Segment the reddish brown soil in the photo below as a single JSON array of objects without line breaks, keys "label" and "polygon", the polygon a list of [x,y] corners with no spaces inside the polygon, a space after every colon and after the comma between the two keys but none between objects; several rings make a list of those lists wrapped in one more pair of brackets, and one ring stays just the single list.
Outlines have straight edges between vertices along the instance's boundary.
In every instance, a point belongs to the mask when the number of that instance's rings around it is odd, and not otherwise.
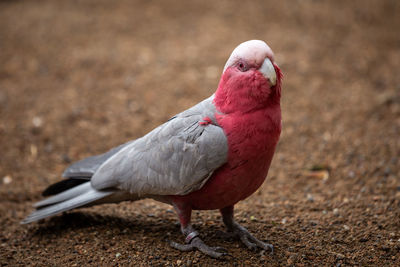
[{"label": "reddish brown soil", "polygon": [[[315,266],[355,265],[400,266],[400,261],[400,20],[400,1],[386,1],[228,1],[24,1],[0,1],[0,266],[105,266],[236,265],[245,266],[278,265]],[[178,112],[187,108],[208,96],[215,90],[223,66],[232,49],[243,41],[254,38],[266,40],[276,53],[276,58],[285,75],[282,104],[283,112],[283,133],[267,180],[256,194],[237,205],[236,218],[259,238],[275,245],[275,255],[250,251],[234,240],[225,240],[219,232],[224,229],[217,211],[194,212],[193,221],[207,243],[228,248],[233,257],[223,261],[209,258],[198,252],[181,253],[169,247],[165,239],[183,241],[175,215],[169,206],[149,200],[83,209],[25,226],[18,223],[32,210],[31,204],[40,199],[40,193],[47,185],[58,180],[63,169],[71,162],[96,153],[100,153],[127,140],[139,137]],[[324,171],[309,173],[318,166]]]}]

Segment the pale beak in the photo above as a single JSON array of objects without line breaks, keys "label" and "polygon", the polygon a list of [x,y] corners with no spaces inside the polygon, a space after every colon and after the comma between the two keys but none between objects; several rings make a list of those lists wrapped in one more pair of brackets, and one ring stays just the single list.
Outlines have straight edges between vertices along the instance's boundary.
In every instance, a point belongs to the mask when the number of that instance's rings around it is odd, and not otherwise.
[{"label": "pale beak", "polygon": [[269,79],[270,82],[272,86],[274,86],[276,85],[276,81],[277,79],[275,69],[270,59],[268,58],[266,58],[263,63],[259,70],[263,75],[265,78]]}]

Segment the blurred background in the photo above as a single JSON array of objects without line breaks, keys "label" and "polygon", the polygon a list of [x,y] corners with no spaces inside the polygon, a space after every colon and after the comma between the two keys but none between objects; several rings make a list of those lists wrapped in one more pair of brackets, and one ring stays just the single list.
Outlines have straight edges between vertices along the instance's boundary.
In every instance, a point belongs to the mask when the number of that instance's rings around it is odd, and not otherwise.
[{"label": "blurred background", "polygon": [[[246,265],[395,265],[399,264],[400,242],[400,138],[400,2],[395,0],[355,1],[45,1],[2,0],[0,7],[0,265],[89,265]],[[204,234],[204,241],[228,248],[234,257],[224,262],[212,260],[197,252],[182,253],[169,247],[164,238],[183,241],[171,207],[148,200],[81,210],[28,226],[20,226],[18,222],[31,211],[31,204],[40,199],[40,193],[47,185],[60,179],[60,175],[68,164],[143,135],[175,114],[197,103],[215,91],[224,65],[232,50],[240,43],[250,39],[262,39],[270,45],[285,76],[282,93],[283,131],[267,180],[257,193],[237,206],[236,218],[259,238],[275,245],[275,255],[249,251],[234,240],[226,241],[216,232],[223,229],[217,211],[195,212],[192,217],[196,227]]]}]

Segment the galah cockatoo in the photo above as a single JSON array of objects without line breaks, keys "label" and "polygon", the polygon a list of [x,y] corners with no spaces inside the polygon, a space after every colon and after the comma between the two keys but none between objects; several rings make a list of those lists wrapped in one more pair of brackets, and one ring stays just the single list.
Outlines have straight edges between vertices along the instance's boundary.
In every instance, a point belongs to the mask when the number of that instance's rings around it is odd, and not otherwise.
[{"label": "galah cockatoo", "polygon": [[21,223],[30,223],[63,212],[80,207],[150,198],[172,205],[177,213],[185,240],[184,244],[170,242],[171,246],[182,251],[188,251],[197,249],[210,256],[216,258],[226,255],[226,250],[219,247],[211,247],[205,244],[190,223],[192,210],[206,210],[219,209],[228,231],[239,238],[249,249],[259,248],[273,251],[273,246],[257,239],[233,219],[234,205],[254,193],[261,185],[266,178],[281,131],[281,113],[280,102],[282,73],[275,63],[273,52],[265,42],[258,40],[252,40],[243,43],[236,47],[226,63],[216,92],[210,97],[170,119],[144,136],[114,148],[103,154],[86,158],[71,165],[62,173],[65,179],[48,187],[42,194],[50,197],[33,205],[37,209]]}]

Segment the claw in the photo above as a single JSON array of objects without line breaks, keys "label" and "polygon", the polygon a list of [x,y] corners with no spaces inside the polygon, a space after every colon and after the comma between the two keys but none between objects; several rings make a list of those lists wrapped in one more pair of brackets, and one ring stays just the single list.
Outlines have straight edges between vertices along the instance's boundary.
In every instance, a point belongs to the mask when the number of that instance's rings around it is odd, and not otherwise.
[{"label": "claw", "polygon": [[274,246],[272,244],[264,243],[265,247],[264,250],[268,250],[268,248],[271,252],[269,253],[272,254],[274,253]]},{"label": "claw", "polygon": [[211,247],[207,245],[197,236],[193,238],[189,244],[181,244],[171,241],[169,242],[171,247],[172,247],[181,251],[187,252],[188,251],[192,251],[196,249],[211,257],[219,259],[225,257],[225,256],[232,257],[230,254],[228,254],[226,249],[221,247]]},{"label": "claw", "polygon": [[249,241],[248,236],[244,235],[243,236],[239,236],[241,241],[251,250],[256,250],[257,246],[257,245]]},{"label": "claw", "polygon": [[266,243],[263,242],[259,240],[250,234],[247,229],[235,222],[235,223],[232,224],[233,230],[233,232],[249,249],[254,250],[258,248],[260,248],[264,250],[271,250],[271,254],[273,254],[274,248],[273,250],[273,245]]}]

